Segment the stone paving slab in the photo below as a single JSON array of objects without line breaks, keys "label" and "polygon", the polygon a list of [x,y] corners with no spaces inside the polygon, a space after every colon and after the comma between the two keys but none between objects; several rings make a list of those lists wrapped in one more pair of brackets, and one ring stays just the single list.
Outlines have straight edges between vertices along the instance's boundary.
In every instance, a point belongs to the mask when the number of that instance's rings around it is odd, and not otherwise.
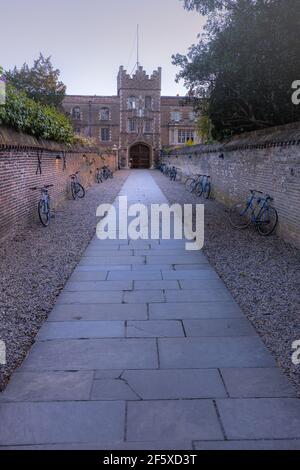
[{"label": "stone paving slab", "polygon": [[60,442],[67,443],[81,443],[122,440],[124,433],[125,411],[125,402],[70,402],[60,403],[53,402],[33,403],[0,403],[1,428],[0,439],[0,445],[16,445],[51,444]]},{"label": "stone paving slab", "polygon": [[226,397],[227,394],[220,375],[217,369],[179,369],[175,370],[147,370],[149,371],[138,370],[124,371],[122,377],[143,400],[153,400],[190,399],[211,398]]},{"label": "stone paving slab", "polygon": [[175,267],[171,264],[163,264],[151,265],[147,264],[145,265],[132,265],[132,271],[137,271],[142,272],[140,271],[151,272],[162,271],[162,270],[166,271],[167,270],[173,270],[174,268]]},{"label": "stone paving slab", "polygon": [[135,401],[140,399],[138,395],[134,392],[126,382],[120,379],[104,379],[100,380],[95,380],[93,386],[91,396],[91,400],[102,401],[100,400],[111,401],[120,400],[131,401]]},{"label": "stone paving slab", "polygon": [[231,295],[225,288],[224,290],[217,288],[200,288],[195,290],[166,291],[166,298],[167,302],[173,302],[178,303],[182,302],[217,301],[229,301],[233,299]]},{"label": "stone paving slab", "polygon": [[146,320],[148,317],[146,304],[100,304],[66,304],[62,305],[56,305],[54,309],[48,318],[48,322],[83,321],[111,321],[134,320]]},{"label": "stone paving slab", "polygon": [[211,269],[205,269],[203,270],[186,270],[178,271],[180,270],[168,271],[162,271],[162,276],[164,280],[179,280],[177,281],[186,280],[219,280],[219,278],[215,271]]},{"label": "stone paving slab", "polygon": [[250,336],[252,337],[222,337],[184,338],[158,339],[160,363],[161,369],[176,368],[189,368],[254,367],[273,367],[276,363],[259,338]]},{"label": "stone paving slab", "polygon": [[19,372],[14,374],[7,387],[4,392],[0,395],[0,401],[30,402],[55,401],[84,401],[89,400],[94,374],[92,371],[80,371],[68,372],[64,371],[62,372]]},{"label": "stone paving slab", "polygon": [[126,335],[128,338],[133,337],[151,337],[155,338],[162,337],[184,337],[184,332],[182,324],[180,321],[169,321],[158,320],[154,321],[128,321],[127,324]]},{"label": "stone paving slab", "polygon": [[212,302],[176,303],[169,304],[165,303],[157,304],[149,304],[149,313],[150,319],[185,319],[216,318],[244,317],[242,312],[235,302],[224,302],[218,301],[216,302]]},{"label": "stone paving slab", "polygon": [[232,440],[228,441],[210,441],[194,442],[194,450],[215,450],[223,451],[241,450],[239,451],[248,450],[277,450],[275,451],[284,450],[300,450],[300,440],[235,440],[237,441]]},{"label": "stone paving slab", "polygon": [[108,275],[108,271],[79,271],[75,270],[70,278],[70,282],[83,282],[98,281],[102,281],[106,280]]},{"label": "stone paving slab", "polygon": [[143,302],[148,303],[157,303],[164,302],[165,299],[164,294],[162,290],[141,290],[139,291],[125,292],[124,295],[124,303],[134,304],[138,304]]},{"label": "stone paving slab", "polygon": [[56,339],[80,339],[125,337],[125,323],[120,321],[80,321],[78,322],[46,322],[41,329],[37,336],[38,341],[44,341]]},{"label": "stone paving slab", "polygon": [[145,257],[141,256],[123,256],[115,254],[114,257],[83,257],[78,266],[108,266],[137,265],[141,265],[145,264]]},{"label": "stone paving slab", "polygon": [[190,271],[199,270],[203,270],[205,269],[210,270],[212,269],[210,264],[206,263],[200,264],[180,264],[176,263],[172,265],[174,270],[180,270],[178,271],[187,270],[192,270]]},{"label": "stone paving slab", "polygon": [[22,371],[52,370],[67,370],[120,369],[158,368],[158,364],[157,349],[155,339],[92,339],[90,340],[56,340],[36,343],[31,350],[31,352],[21,367]]},{"label": "stone paving slab", "polygon": [[192,256],[188,255],[184,254],[186,255],[168,255],[156,256],[150,255],[146,256],[146,263],[150,265],[162,264],[183,265],[199,265],[200,263],[207,264],[208,262],[206,258],[197,256]]},{"label": "stone paving slab", "polygon": [[227,289],[222,281],[217,279],[206,280],[202,279],[197,279],[199,280],[193,279],[189,279],[185,280],[180,280],[179,283],[181,289],[184,290],[194,290],[201,291],[201,289],[221,289],[228,292]]},{"label": "stone paving slab", "polygon": [[166,400],[162,401],[128,402],[127,425],[127,441],[134,441],[140,440],[151,441],[159,441],[163,439],[172,440],[181,440],[222,439],[223,435],[214,406],[212,401],[206,400],[183,400],[178,401]]},{"label": "stone paving slab", "polygon": [[232,318],[230,319],[207,319],[187,320],[183,320],[183,323],[186,334],[186,336],[191,337],[209,337],[252,336],[258,335],[250,323],[246,318]]},{"label": "stone paving slab", "polygon": [[152,270],[150,271],[135,271],[129,272],[117,271],[113,271],[108,273],[108,280],[114,280],[147,281],[161,281],[162,279],[162,274],[160,270]]},{"label": "stone paving slab", "polygon": [[221,369],[222,376],[226,385],[229,395],[234,398],[243,398],[288,397],[295,397],[296,393],[289,383],[287,379],[278,368],[237,368],[235,369]]},{"label": "stone paving slab", "polygon": [[89,265],[78,265],[75,271],[73,272],[101,272],[106,271],[104,272],[111,271],[115,271],[113,270],[120,271],[131,271],[132,268],[131,265],[112,265],[109,264],[105,265],[100,265],[102,266],[96,265],[93,266]]},{"label": "stone paving slab", "polygon": [[116,249],[107,249],[92,247],[94,248],[89,248],[85,251],[82,259],[91,258],[101,258],[105,257],[107,259],[108,256],[114,257],[118,255],[123,256],[134,256],[134,250],[130,250],[126,245],[127,250],[123,249],[122,252],[120,250]]},{"label": "stone paving slab", "polygon": [[180,287],[179,288],[179,283],[177,281],[169,280],[165,281],[161,280],[138,280],[134,282],[134,290],[168,290],[174,290],[174,289],[178,290]]},{"label": "stone paving slab", "polygon": [[107,291],[97,292],[93,291],[89,292],[70,292],[64,291],[57,300],[57,304],[74,304],[78,305],[79,304],[115,304],[122,303],[123,299],[123,291]]},{"label": "stone paving slab", "polygon": [[128,291],[133,289],[133,283],[130,281],[123,280],[125,281],[100,281],[78,282],[68,282],[65,287],[65,292],[89,292],[93,291],[97,292],[102,291]]},{"label": "stone paving slab", "polygon": [[253,399],[217,399],[217,405],[226,434],[229,439],[289,439],[300,438],[300,400],[292,398],[271,398]]}]

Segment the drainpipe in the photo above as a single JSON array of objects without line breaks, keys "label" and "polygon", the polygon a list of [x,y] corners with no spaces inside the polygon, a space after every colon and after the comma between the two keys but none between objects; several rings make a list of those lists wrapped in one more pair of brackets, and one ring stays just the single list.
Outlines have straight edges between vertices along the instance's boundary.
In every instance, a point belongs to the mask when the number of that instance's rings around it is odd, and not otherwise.
[{"label": "drainpipe", "polygon": [[88,121],[88,129],[89,137],[92,137],[92,101],[90,100],[88,104],[89,104]]}]

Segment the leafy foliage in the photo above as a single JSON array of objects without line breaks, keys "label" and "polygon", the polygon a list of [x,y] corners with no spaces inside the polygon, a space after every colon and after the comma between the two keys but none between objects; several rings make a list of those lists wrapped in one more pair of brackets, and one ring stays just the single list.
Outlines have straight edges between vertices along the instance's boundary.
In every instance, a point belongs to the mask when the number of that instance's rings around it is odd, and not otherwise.
[{"label": "leafy foliage", "polygon": [[53,107],[43,105],[27,97],[26,93],[17,90],[11,85],[7,85],[6,94],[6,104],[0,107],[0,124],[5,124],[16,129],[37,137],[54,140],[63,143],[73,143],[74,138],[72,125],[68,118],[64,115],[60,113]]},{"label": "leafy foliage", "polygon": [[182,79],[193,95],[201,100],[200,110],[213,122],[213,136],[217,138],[225,138],[235,133],[239,133],[300,120],[300,108],[292,104],[291,97],[292,93],[291,88],[293,81],[300,77],[300,55],[298,51],[298,41],[300,22],[300,3],[293,0],[185,0],[186,9],[195,9],[201,13],[211,13],[199,43],[190,48],[187,56],[178,54],[173,57],[173,63],[182,68],[176,79]]},{"label": "leafy foliage", "polygon": [[97,139],[91,137],[87,137],[82,135],[75,134],[74,137],[73,143],[81,146],[87,148],[92,148],[97,147],[98,144]]},{"label": "leafy foliage", "polygon": [[19,70],[15,66],[13,70],[6,72],[6,80],[17,89],[26,92],[27,96],[32,99],[45,105],[53,106],[57,108],[61,107],[66,91],[66,87],[60,80],[59,82],[60,71],[54,68],[51,62],[51,57],[45,57],[41,53],[39,58],[35,60],[32,69],[25,62]]}]

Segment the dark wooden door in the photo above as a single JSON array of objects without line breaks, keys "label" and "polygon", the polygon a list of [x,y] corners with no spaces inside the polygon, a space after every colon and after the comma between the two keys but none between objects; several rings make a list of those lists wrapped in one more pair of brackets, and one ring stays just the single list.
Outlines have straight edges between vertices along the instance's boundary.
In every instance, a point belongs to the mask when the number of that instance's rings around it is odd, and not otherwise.
[{"label": "dark wooden door", "polygon": [[146,145],[140,144],[136,144],[138,145],[133,146],[130,151],[130,158],[132,161],[132,166],[130,167],[137,169],[142,169],[149,168],[150,166],[150,150]]}]

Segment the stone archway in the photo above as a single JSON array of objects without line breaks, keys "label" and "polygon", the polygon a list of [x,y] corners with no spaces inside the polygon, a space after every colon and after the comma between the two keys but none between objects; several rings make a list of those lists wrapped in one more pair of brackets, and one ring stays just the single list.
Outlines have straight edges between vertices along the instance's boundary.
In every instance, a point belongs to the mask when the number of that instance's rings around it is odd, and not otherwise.
[{"label": "stone archway", "polygon": [[131,162],[131,168],[136,169],[149,169],[151,166],[151,151],[150,147],[146,145],[141,143],[137,143],[130,148],[129,153],[129,159]]}]

